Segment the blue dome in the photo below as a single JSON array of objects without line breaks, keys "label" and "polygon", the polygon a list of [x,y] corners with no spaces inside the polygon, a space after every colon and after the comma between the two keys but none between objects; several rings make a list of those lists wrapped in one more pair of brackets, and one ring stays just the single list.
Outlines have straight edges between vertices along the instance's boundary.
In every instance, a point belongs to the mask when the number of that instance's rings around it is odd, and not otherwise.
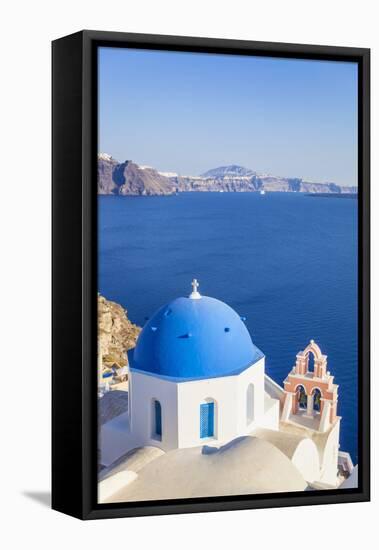
[{"label": "blue dome", "polygon": [[129,354],[130,358],[131,368],[159,376],[180,380],[209,378],[227,376],[237,374],[245,369],[262,357],[263,353],[253,344],[247,328],[237,313],[225,303],[213,298],[203,296],[198,299],[183,297],[176,299],[156,312],[154,316],[147,322],[139,336],[135,349]]}]

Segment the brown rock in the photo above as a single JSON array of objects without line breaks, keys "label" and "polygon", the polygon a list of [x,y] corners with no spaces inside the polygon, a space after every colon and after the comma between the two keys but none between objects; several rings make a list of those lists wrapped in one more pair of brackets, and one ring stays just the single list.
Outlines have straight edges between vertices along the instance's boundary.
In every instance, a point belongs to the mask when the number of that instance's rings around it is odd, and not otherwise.
[{"label": "brown rock", "polygon": [[115,364],[120,367],[128,365],[127,351],[135,346],[136,341],[141,330],[141,328],[134,324],[128,319],[126,310],[120,305],[114,302],[108,300],[99,294],[98,297],[98,344],[101,355],[102,364],[102,368],[111,367]]}]

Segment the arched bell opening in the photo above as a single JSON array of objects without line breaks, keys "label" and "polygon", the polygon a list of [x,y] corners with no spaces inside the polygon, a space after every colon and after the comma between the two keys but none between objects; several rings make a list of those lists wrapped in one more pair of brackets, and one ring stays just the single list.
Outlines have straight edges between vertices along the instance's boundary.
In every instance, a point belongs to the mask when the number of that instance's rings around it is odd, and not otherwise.
[{"label": "arched bell opening", "polygon": [[311,372],[314,373],[315,371],[315,356],[312,350],[308,352],[307,361],[307,372]]},{"label": "arched bell opening", "polygon": [[307,401],[308,401],[306,392],[304,386],[300,385],[296,387],[296,410],[306,410],[307,408]]},{"label": "arched bell opening", "polygon": [[322,396],[321,391],[317,388],[315,388],[312,393],[313,401],[313,410],[316,412],[320,412],[321,410],[321,400]]}]

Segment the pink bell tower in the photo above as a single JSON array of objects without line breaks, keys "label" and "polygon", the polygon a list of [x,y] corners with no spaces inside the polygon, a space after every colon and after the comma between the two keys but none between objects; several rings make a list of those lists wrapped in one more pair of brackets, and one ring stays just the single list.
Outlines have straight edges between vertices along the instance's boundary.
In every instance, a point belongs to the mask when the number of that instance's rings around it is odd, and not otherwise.
[{"label": "pink bell tower", "polygon": [[[333,383],[334,378],[327,370],[327,356],[323,355],[318,345],[312,339],[308,346],[296,355],[296,363],[284,382],[284,389],[286,394],[282,414],[282,421],[289,421],[308,426],[317,431],[324,432],[328,430],[330,426],[334,424],[337,419],[338,385]],[[313,355],[314,368],[311,370],[310,360]]]}]

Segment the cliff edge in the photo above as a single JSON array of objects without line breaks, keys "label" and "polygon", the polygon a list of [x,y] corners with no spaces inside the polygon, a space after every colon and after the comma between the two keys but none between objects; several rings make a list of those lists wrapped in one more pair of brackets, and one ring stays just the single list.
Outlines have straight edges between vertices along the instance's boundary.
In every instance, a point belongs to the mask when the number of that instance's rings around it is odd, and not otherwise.
[{"label": "cliff edge", "polygon": [[136,341],[141,330],[141,328],[134,324],[128,319],[126,310],[120,305],[107,299],[99,294],[98,297],[98,344],[102,359],[102,368],[110,368],[115,364],[120,367],[126,366],[128,362],[126,351],[135,346]]}]

